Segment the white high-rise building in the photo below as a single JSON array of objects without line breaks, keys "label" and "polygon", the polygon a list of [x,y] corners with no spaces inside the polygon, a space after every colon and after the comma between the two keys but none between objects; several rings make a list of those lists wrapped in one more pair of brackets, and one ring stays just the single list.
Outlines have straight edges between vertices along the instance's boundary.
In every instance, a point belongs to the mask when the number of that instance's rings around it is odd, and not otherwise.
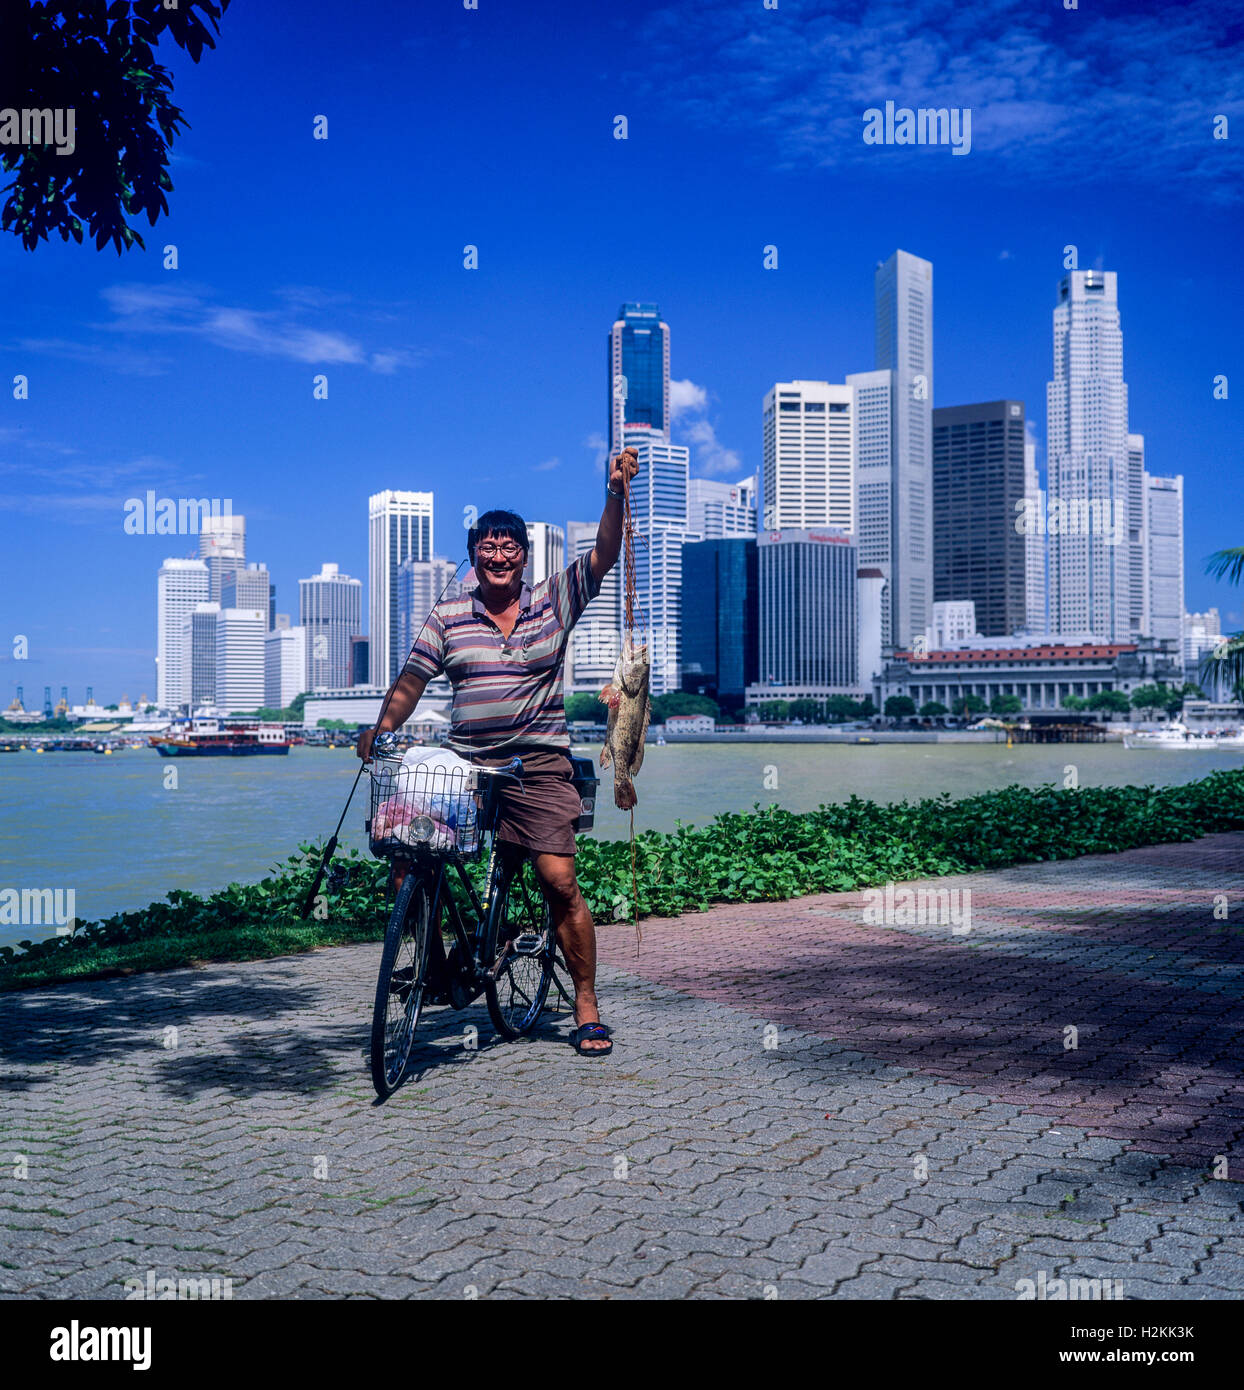
[{"label": "white high-rise building", "polygon": [[564,529],[548,522],[535,521],[526,523],[530,547],[523,577],[526,582],[533,587],[566,567],[566,539]]},{"label": "white high-rise building", "polygon": [[849,384],[833,384],[823,381],[797,380],[775,384],[765,396],[763,438],[763,517],[765,530],[832,526],[854,535],[856,530],[856,445],[854,388]]},{"label": "white high-rise building", "polygon": [[[623,564],[622,556],[605,577],[599,593],[589,604],[571,632],[564,676],[564,692],[597,694],[611,681],[619,649],[621,580]],[[594,548],[599,522],[568,521],[566,529],[567,563],[571,563]],[[602,705],[600,722],[604,722],[607,713]]]},{"label": "white high-rise building", "polygon": [[337,564],[323,564],[319,574],[299,581],[300,626],[305,629],[306,677],[305,691],[343,688],[351,684],[351,638],[361,633],[361,581],[342,574]]},{"label": "white high-rise building", "polygon": [[947,601],[935,601],[932,606],[932,621],[926,633],[926,645],[928,651],[944,650],[979,636],[974,600],[951,600]]},{"label": "white high-rise building", "polygon": [[433,607],[438,601],[458,598],[462,591],[462,580],[457,577],[457,566],[447,558],[437,556],[427,560],[408,560],[403,562],[398,571],[398,644],[403,666]]},{"label": "white high-rise building", "polygon": [[754,474],[735,483],[727,483],[712,479],[690,478],[688,485],[688,527],[706,540],[744,535],[751,536],[757,532],[757,476]]},{"label": "white high-rise building", "polygon": [[1162,477],[1144,473],[1146,559],[1144,569],[1148,586],[1146,609],[1148,626],[1143,635],[1175,642],[1177,650],[1181,650],[1183,641],[1184,585],[1183,524],[1183,476]]},{"label": "white high-rise building", "polygon": [[215,705],[216,628],[220,605],[210,601],[197,604],[182,620],[182,668],[183,674],[181,700],[191,714],[202,707]]},{"label": "white high-rise building", "polygon": [[1059,284],[1059,301],[1053,312],[1053,378],[1047,386],[1047,485],[1050,520],[1048,543],[1051,630],[1062,635],[1090,633],[1098,642],[1127,641],[1133,635],[1132,542],[1130,535],[1132,489],[1128,437],[1128,392],[1123,377],[1122,343],[1115,272],[1071,270]]},{"label": "white high-rise building", "polygon": [[[1202,684],[1199,678],[1200,663],[1204,655],[1219,645],[1222,634],[1220,612],[1215,606],[1201,613],[1184,613],[1182,626],[1183,642],[1183,661],[1185,669],[1185,678],[1195,684]],[[1205,686],[1208,694],[1217,695],[1218,689],[1211,690]]]},{"label": "white high-rise building", "polygon": [[222,608],[263,608],[268,612],[270,620],[274,620],[275,604],[275,590],[266,566],[263,562],[248,562],[236,569],[222,573],[220,604]]},{"label": "white high-rise building", "polygon": [[307,692],[306,628],[299,626],[271,630],[264,637],[264,706],[271,709],[286,709],[298,695]]},{"label": "white high-rise building", "polygon": [[933,268],[931,262],[897,249],[886,262],[878,264],[875,275],[876,369],[891,372],[891,558],[890,591],[892,637],[897,645],[907,645],[929,625],[933,592],[933,514],[932,412],[934,397],[933,334]]},{"label": "white high-rise building", "polygon": [[263,707],[265,699],[265,641],[268,631],[268,613],[259,609],[222,609],[217,616],[216,684],[215,703],[221,714],[246,713]]},{"label": "white high-rise building", "polygon": [[209,599],[213,602],[221,602],[224,576],[245,568],[246,544],[246,529],[244,516],[230,515],[203,516],[200,522],[199,537],[199,557],[207,565],[209,576]]},{"label": "white high-rise building", "polygon": [[[655,695],[679,691],[681,678],[679,648],[683,543],[703,538],[688,527],[689,448],[670,444],[662,432],[643,425],[626,425],[622,446],[636,448],[639,470],[630,487],[631,512],[637,533],[635,555],[636,623],[646,620],[651,665],[650,690]],[[623,623],[625,619],[625,590],[618,599]],[[615,569],[621,571],[624,562],[621,556]]]},{"label": "white high-rise building", "polygon": [[164,561],[159,572],[157,586],[157,705],[164,710],[175,710],[183,703],[183,688],[187,679],[184,619],[199,604],[209,600],[209,568],[203,560],[170,558]]},{"label": "white high-rise building", "polygon": [[[1049,631],[1047,561],[1047,540],[1044,527],[1032,526],[1025,535],[1026,628],[1029,633],[1045,633]],[[1037,462],[1037,448],[1035,440],[1027,438],[1025,442],[1025,498],[1035,502],[1035,515],[1042,518],[1046,517],[1046,495],[1040,484]]]},{"label": "white high-rise building", "polygon": [[[387,490],[369,497],[369,664],[372,683],[386,689],[397,675],[407,653],[399,650],[398,570],[404,560],[429,560],[433,552],[433,493]],[[335,683],[340,687],[349,684],[347,677]]]},{"label": "white high-rise building", "polygon": [[[1130,628],[1132,637],[1153,635],[1149,604],[1151,589],[1148,572],[1149,548],[1147,533],[1148,507],[1144,435],[1127,433],[1127,532],[1129,552]],[[1182,600],[1179,614],[1182,621]]]},{"label": "white high-rise building", "polygon": [[848,375],[845,380],[855,391],[857,485],[856,490],[858,553],[860,566],[880,571],[883,577],[881,600],[881,641],[884,649],[893,645],[893,602],[892,595],[894,516],[893,481],[893,371],[879,370]]}]

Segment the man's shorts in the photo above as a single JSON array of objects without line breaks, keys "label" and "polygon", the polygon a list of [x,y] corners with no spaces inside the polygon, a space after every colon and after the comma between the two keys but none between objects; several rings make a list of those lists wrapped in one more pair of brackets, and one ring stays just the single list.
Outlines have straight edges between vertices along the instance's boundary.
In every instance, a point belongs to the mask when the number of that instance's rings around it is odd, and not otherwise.
[{"label": "man's shorts", "polygon": [[519,748],[503,755],[472,754],[471,762],[488,767],[505,767],[516,755],[523,763],[522,784],[503,779],[499,787],[501,808],[496,837],[501,841],[521,846],[533,853],[549,853],[572,856],[576,853],[574,825],[581,813],[581,798],[573,783],[573,767],[567,752],[546,748]]}]

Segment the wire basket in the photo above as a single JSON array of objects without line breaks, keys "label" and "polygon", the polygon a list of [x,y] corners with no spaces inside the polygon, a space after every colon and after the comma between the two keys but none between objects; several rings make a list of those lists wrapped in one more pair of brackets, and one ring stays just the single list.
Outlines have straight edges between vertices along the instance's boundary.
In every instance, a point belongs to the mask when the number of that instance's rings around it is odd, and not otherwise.
[{"label": "wire basket", "polygon": [[476,792],[477,778],[473,769],[404,764],[399,757],[376,757],[370,765],[371,785],[370,815],[366,826],[372,855],[384,858],[412,858],[417,852],[473,858],[478,856],[481,846],[480,821]]}]

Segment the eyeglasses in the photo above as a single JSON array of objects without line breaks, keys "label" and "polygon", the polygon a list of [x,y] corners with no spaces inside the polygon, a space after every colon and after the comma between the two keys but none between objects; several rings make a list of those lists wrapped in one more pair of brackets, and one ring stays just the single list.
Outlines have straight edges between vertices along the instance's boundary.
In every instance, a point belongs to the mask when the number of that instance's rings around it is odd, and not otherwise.
[{"label": "eyeglasses", "polygon": [[500,555],[508,559],[515,559],[523,553],[522,547],[516,543],[510,542],[500,545],[488,542],[481,542],[476,544],[475,551],[476,555],[481,558],[490,558]]}]

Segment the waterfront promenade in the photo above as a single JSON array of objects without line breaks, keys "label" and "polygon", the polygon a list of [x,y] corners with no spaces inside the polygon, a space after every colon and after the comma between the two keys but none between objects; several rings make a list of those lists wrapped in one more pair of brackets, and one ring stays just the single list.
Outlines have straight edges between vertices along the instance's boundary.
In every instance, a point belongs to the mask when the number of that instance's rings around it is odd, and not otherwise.
[{"label": "waterfront promenade", "polygon": [[433,1013],[409,1084],[384,1106],[375,1105],[363,1060],[378,946],[0,996],[1,1295],[122,1298],[125,1278],[229,1278],[232,1296],[644,1297],[1009,1299],[1061,1279],[1106,1280],[1124,1298],[1230,1299],[1244,1293],[1244,1104],[1238,1083],[1244,1039],[1244,833],[1181,844],[970,875],[933,886],[972,890],[970,929],[865,921],[863,893],[832,894],[645,922],[639,952],[629,924],[602,928],[602,1002],[618,1044],[608,1060],[579,1060],[564,1043],[564,1017],[524,1044],[494,1046],[484,1011]]}]

